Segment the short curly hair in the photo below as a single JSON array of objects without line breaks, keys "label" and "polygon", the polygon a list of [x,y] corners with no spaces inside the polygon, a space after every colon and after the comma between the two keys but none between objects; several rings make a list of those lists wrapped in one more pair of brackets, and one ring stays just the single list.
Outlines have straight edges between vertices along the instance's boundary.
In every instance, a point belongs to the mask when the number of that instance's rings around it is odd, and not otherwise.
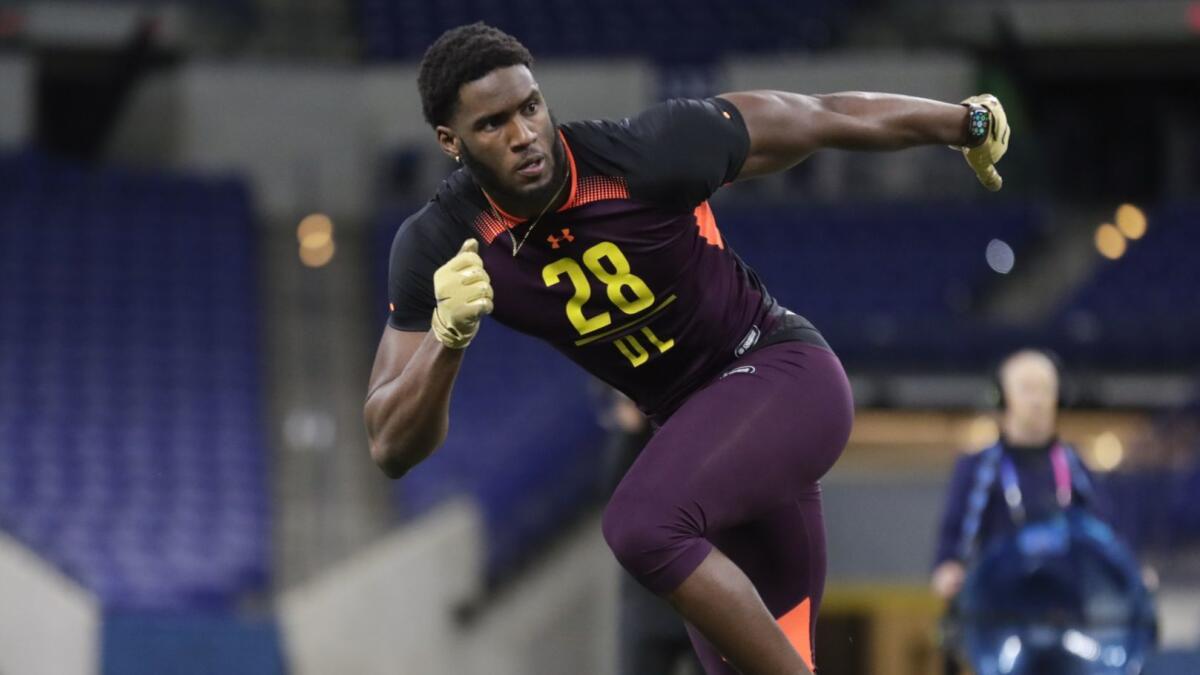
[{"label": "short curly hair", "polygon": [[533,67],[533,58],[529,51],[514,37],[481,21],[451,29],[442,34],[425,52],[419,67],[418,84],[425,120],[433,127],[444,124],[454,115],[461,86],[485,76],[493,70],[518,65]]}]

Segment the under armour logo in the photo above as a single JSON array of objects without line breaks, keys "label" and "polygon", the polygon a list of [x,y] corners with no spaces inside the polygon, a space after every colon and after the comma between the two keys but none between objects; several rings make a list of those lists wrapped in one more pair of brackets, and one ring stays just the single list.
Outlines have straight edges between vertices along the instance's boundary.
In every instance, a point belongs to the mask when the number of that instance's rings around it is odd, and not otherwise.
[{"label": "under armour logo", "polygon": [[561,228],[561,236],[549,235],[546,240],[551,244],[553,249],[559,249],[561,241],[573,242],[575,238],[570,232],[569,228]]}]

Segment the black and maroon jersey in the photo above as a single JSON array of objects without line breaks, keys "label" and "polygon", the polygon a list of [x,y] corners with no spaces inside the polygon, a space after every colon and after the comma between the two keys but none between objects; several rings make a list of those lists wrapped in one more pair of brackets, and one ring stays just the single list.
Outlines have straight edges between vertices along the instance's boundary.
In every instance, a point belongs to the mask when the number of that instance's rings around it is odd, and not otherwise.
[{"label": "black and maroon jersey", "polygon": [[[631,397],[646,413],[662,417],[739,355],[766,342],[760,338],[782,325],[801,328],[810,341],[821,341],[810,325],[776,305],[756,276],[724,243],[707,200],[720,186],[736,178],[749,151],[749,136],[737,107],[722,99],[672,100],[623,121],[593,121],[564,124],[559,129],[570,168],[570,195],[564,206],[532,225],[503,213],[462,168],[447,177],[434,198],[400,226],[392,245],[389,276],[390,326],[402,330],[428,331],[435,302],[431,286],[434,271],[457,253],[466,237],[480,239],[480,253],[494,289],[494,318],[510,327],[545,340],[594,375]],[[529,233],[514,258],[513,246]]]}]

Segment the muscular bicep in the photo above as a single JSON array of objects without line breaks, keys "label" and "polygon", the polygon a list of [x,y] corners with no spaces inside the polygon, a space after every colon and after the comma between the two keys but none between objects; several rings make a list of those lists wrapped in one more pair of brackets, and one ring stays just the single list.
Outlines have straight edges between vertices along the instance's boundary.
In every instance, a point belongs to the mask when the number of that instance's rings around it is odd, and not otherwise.
[{"label": "muscular bicep", "polygon": [[367,401],[379,388],[400,377],[427,335],[428,331],[415,331],[399,330],[387,325],[384,330],[378,346],[367,389]]},{"label": "muscular bicep", "polygon": [[429,455],[444,441],[448,428],[448,413],[450,392],[462,358],[462,350],[444,349],[428,331],[406,331],[388,327],[381,338],[371,375],[363,413],[372,458],[390,478],[399,478]]}]

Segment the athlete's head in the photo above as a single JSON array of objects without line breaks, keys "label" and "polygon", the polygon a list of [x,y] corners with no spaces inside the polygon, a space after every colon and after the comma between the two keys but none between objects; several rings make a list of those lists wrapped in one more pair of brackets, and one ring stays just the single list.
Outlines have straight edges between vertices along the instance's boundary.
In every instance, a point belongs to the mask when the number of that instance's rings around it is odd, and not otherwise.
[{"label": "athlete's head", "polygon": [[1056,433],[1056,428],[1059,392],[1059,371],[1052,358],[1045,353],[1034,349],[1025,349],[1012,354],[1001,363],[997,373],[1004,400],[1003,425],[1005,434],[1009,441],[1022,445],[1040,445],[1050,441]]},{"label": "athlete's head", "polygon": [[510,208],[527,211],[540,209],[554,196],[564,177],[563,154],[553,119],[530,69],[534,60],[526,48],[512,36],[480,22],[451,29],[439,37],[425,53],[419,68],[418,82],[425,119],[433,127],[444,153],[462,162],[487,192]]}]

